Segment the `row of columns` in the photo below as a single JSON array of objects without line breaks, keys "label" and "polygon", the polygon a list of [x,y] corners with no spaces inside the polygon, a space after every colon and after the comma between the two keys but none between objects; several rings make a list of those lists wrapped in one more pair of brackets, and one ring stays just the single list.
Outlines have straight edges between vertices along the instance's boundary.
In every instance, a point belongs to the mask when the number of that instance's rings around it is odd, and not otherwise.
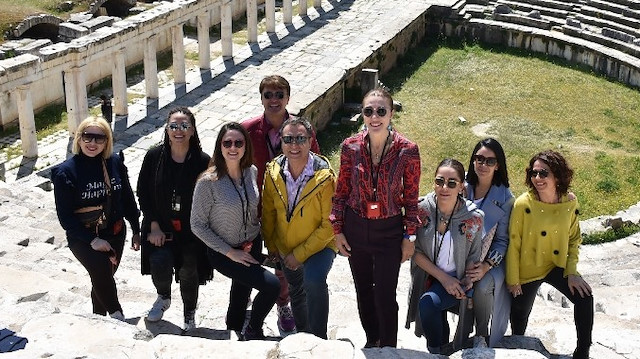
[{"label": "row of columns", "polygon": [[[77,60],[63,75],[68,121],[68,131],[74,134],[78,126],[89,114],[85,72],[86,64],[81,60]],[[17,102],[23,157],[38,157],[37,140],[30,83],[17,86]],[[113,54],[115,58],[112,64],[112,80],[115,115],[127,115],[126,48],[120,48]],[[146,97],[153,100],[159,97],[157,58],[157,35],[152,35],[143,41],[144,50],[143,61],[146,92]],[[182,84],[186,82],[185,52],[183,42],[184,35],[183,24],[171,27],[172,54],[173,60],[172,68],[175,84]],[[199,61],[199,67],[205,70],[211,67],[209,30],[211,26],[210,11],[197,15],[197,30]],[[220,6],[222,57],[229,58],[233,56],[232,41],[232,0],[223,0]],[[247,10],[248,43],[257,43],[257,0],[247,0]],[[275,0],[265,0],[266,32],[275,33]],[[292,0],[283,0],[283,22],[287,25],[292,24]],[[307,0],[300,0],[299,14],[304,17],[307,13]],[[314,0],[314,7],[321,7],[321,0]]]}]

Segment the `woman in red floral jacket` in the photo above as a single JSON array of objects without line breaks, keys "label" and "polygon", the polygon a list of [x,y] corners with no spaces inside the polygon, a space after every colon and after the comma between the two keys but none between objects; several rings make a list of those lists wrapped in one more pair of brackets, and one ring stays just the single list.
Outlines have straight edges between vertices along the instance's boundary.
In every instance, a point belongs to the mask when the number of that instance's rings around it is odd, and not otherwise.
[{"label": "woman in red floral jacket", "polygon": [[390,94],[382,88],[377,88],[366,94],[363,100],[363,116],[366,130],[347,139],[342,143],[340,170],[330,218],[336,238],[336,244],[341,254],[348,257],[356,289],[360,319],[366,334],[366,347],[397,346],[398,312],[396,290],[400,265],[413,255],[416,228],[418,224],[417,201],[419,192],[420,160],[418,146],[392,129],[393,101]]}]

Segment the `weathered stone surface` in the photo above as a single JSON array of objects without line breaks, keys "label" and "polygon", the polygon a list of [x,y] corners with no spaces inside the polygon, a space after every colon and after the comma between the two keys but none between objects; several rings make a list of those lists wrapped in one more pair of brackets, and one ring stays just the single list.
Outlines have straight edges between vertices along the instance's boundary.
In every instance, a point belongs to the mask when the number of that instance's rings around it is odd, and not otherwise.
[{"label": "weathered stone surface", "polygon": [[59,35],[66,39],[72,39],[80,37],[89,34],[89,29],[81,25],[70,22],[60,23],[59,30]]}]

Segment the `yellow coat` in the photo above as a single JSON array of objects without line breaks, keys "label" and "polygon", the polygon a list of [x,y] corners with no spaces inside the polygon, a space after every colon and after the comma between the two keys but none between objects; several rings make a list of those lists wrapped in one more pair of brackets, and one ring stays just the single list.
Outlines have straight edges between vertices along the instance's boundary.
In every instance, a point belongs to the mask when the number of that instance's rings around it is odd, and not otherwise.
[{"label": "yellow coat", "polygon": [[516,198],[510,219],[509,232],[510,239],[506,257],[506,281],[508,285],[523,284],[544,278],[554,267],[564,268],[564,276],[573,275],[579,275],[577,269],[579,246],[582,240],[578,221],[579,207],[577,199],[573,200],[568,200],[566,195],[562,198],[560,203],[550,204],[539,201],[535,198],[535,193],[531,190]]},{"label": "yellow coat", "polygon": [[294,257],[302,264],[311,256],[328,247],[337,252],[333,230],[329,219],[336,180],[336,176],[327,159],[314,153],[309,154],[314,157],[314,175],[306,184],[300,193],[300,198],[289,219],[288,212],[288,199],[285,180],[282,173],[282,167],[285,158],[282,154],[267,164],[262,195],[262,237],[270,253],[278,253],[283,256],[293,252]]}]

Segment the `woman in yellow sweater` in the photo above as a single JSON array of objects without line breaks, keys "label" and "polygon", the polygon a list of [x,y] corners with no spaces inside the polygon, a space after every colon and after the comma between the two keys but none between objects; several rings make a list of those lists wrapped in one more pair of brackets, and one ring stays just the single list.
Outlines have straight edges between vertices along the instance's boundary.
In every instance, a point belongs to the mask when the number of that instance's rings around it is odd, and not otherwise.
[{"label": "woman in yellow sweater", "polygon": [[526,182],[529,190],[516,199],[511,215],[509,231],[510,237],[506,260],[507,267],[506,278],[508,288],[513,297],[511,316],[511,326],[513,335],[524,335],[538,288],[544,282],[549,283],[567,297],[574,305],[574,319],[577,331],[577,346],[573,354],[574,359],[588,358],[592,335],[594,313],[592,291],[590,287],[577,271],[579,245],[581,240],[578,216],[579,208],[576,196],[568,190],[574,173],[562,155],[554,151],[549,150],[538,153],[531,159],[526,171]]}]

